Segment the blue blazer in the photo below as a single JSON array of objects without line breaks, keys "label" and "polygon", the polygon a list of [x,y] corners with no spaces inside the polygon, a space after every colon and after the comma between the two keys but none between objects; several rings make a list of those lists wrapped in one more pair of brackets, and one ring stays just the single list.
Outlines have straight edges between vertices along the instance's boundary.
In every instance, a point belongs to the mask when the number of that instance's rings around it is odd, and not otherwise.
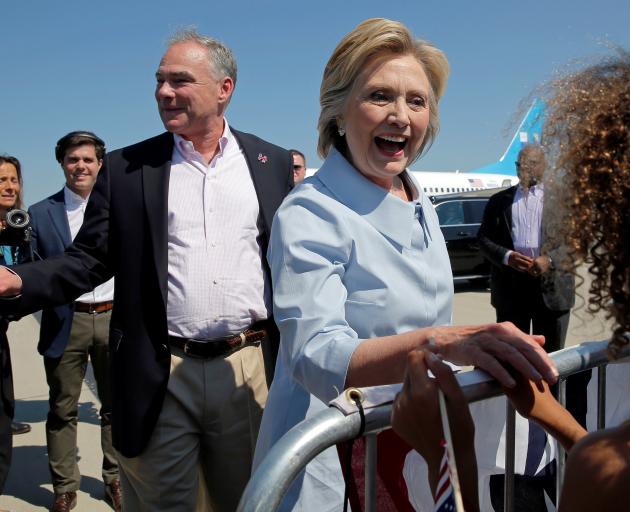
[{"label": "blue blazer", "polygon": [[[32,244],[36,259],[46,259],[63,253],[66,247],[70,245],[72,241],[65,206],[64,189],[32,206],[28,210],[31,217],[32,235]],[[38,349],[39,353],[47,357],[54,358],[61,357],[68,342],[73,319],[74,308],[72,303],[60,306],[42,309],[42,313]]]},{"label": "blue blazer", "polygon": [[[17,300],[0,302],[0,313],[15,316],[68,303],[116,275],[114,306],[110,324],[111,383],[113,396],[112,433],[114,447],[126,457],[136,457],[145,449],[161,411],[169,377],[171,356],[169,347],[166,309],[168,274],[168,188],[174,135],[166,133],[107,154],[88,203],[82,228],[62,257],[49,258],[42,262],[15,266],[14,270],[23,280],[22,294]],[[272,219],[278,207],[293,185],[291,156],[289,152],[251,135],[231,129],[244,152],[259,202],[259,241],[262,255],[266,253]],[[278,346],[279,337],[275,331],[263,343],[263,351],[272,357]],[[44,255],[42,243],[43,231],[37,224],[37,249]],[[265,369],[272,373],[274,360],[270,357]],[[262,267],[270,272],[263,256]],[[52,232],[60,228],[50,222]]]}]

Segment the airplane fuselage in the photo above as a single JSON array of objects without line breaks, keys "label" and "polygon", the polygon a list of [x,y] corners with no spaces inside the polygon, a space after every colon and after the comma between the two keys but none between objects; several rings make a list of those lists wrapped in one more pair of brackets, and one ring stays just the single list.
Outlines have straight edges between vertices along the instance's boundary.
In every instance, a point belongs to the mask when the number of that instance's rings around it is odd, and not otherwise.
[{"label": "airplane fuselage", "polygon": [[439,195],[503,187],[510,186],[518,183],[518,177],[505,174],[492,174],[469,172],[444,172],[410,171],[426,194],[431,195]]}]

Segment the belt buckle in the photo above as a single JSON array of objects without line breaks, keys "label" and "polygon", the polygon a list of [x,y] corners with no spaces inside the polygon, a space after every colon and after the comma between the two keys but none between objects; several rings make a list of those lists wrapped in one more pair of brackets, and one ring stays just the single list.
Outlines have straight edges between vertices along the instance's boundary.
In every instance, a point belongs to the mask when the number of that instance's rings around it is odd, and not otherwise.
[{"label": "belt buckle", "polygon": [[191,344],[189,340],[186,340],[184,344],[183,349],[184,354],[190,357],[199,357],[195,354],[191,353]]},{"label": "belt buckle", "polygon": [[95,303],[89,303],[88,313],[94,315],[97,313]]},{"label": "belt buckle", "polygon": [[205,359],[207,358],[202,355],[200,355],[193,352],[192,348],[194,344],[194,342],[202,342],[202,340],[191,338],[192,339],[187,339],[184,343],[183,349],[182,349],[185,355],[192,358],[201,359]]}]

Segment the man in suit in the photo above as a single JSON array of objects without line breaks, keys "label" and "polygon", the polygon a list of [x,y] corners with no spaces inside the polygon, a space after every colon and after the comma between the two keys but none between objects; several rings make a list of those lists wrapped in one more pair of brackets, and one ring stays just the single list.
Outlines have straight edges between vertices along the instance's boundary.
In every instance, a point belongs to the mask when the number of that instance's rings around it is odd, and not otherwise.
[{"label": "man in suit", "polygon": [[[113,443],[119,454],[124,510],[190,511],[195,509],[200,474],[214,511],[234,510],[248,479],[262,410],[267,392],[265,370],[271,374],[278,338],[271,315],[269,268],[265,256],[273,215],[292,185],[292,160],[289,153],[252,135],[231,129],[224,116],[236,82],[236,65],[230,50],[215,40],[187,30],[173,38],[157,69],[155,94],[160,115],[168,132],[106,155],[88,205],[82,229],[62,257],[0,270],[0,295],[17,297],[1,306],[0,310],[19,314],[68,302],[115,275],[116,284],[110,329],[113,405]],[[263,362],[261,343],[269,355]]]},{"label": "man in suit", "polygon": [[544,245],[543,212],[544,189],[542,179],[545,167],[544,154],[540,146],[526,145],[519,154],[517,164],[518,184],[492,196],[486,207],[478,235],[481,251],[491,263],[491,302],[496,311],[497,321],[511,321],[524,332],[544,335],[546,341],[544,347],[549,353],[561,349],[564,345],[569,319],[570,309],[574,304],[574,277],[568,273],[557,270],[554,263],[554,253],[545,253]]},{"label": "man in suit", "polygon": [[[478,234],[481,251],[491,263],[491,302],[496,311],[497,322],[510,321],[526,333],[545,335],[545,348],[549,353],[563,348],[568,326],[571,308],[574,304],[574,279],[572,275],[556,268],[554,263],[560,259],[557,249],[548,253],[545,246],[544,211],[544,189],[542,180],[546,164],[542,147],[535,145],[526,145],[519,154],[517,164],[518,185],[494,194],[488,202]],[[545,504],[545,492],[550,499],[555,499],[554,485],[556,473],[551,464],[539,470],[546,442],[546,433],[537,425],[530,421],[528,449],[523,475],[516,475],[514,499],[516,511],[538,509]],[[493,475],[490,480],[491,499],[496,508],[503,502],[504,475]]]},{"label": "man in suit", "polygon": [[[111,439],[111,393],[108,337],[114,291],[114,279],[109,280],[77,298],[73,303],[42,310],[38,350],[44,357],[44,364],[49,390],[49,411],[46,424],[46,433],[49,463],[54,493],[53,512],[66,512],[75,506],[80,482],[80,475],[77,460],[77,436],[78,402],[89,357],[92,363],[101,407],[101,444],[103,452],[102,475],[105,486],[105,499],[117,510],[121,510],[121,493],[117,462]],[[29,210],[31,219],[33,252],[43,259],[62,254],[78,232],[83,222],[85,208],[103,162],[105,143],[92,132],[71,132],[57,141],[55,155],[65,175],[65,186],[57,193],[33,205]]]}]

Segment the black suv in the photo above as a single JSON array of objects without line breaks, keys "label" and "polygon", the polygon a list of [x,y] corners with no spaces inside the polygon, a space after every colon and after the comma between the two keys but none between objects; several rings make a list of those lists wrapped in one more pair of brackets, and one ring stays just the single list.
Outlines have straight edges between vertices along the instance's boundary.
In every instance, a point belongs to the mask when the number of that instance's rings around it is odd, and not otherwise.
[{"label": "black suv", "polygon": [[446,242],[452,269],[454,281],[471,280],[487,281],[490,274],[490,265],[481,253],[477,239],[477,233],[481,224],[485,207],[491,195],[503,189],[488,189],[477,191],[435,196],[430,197],[438,215],[440,226]]}]

